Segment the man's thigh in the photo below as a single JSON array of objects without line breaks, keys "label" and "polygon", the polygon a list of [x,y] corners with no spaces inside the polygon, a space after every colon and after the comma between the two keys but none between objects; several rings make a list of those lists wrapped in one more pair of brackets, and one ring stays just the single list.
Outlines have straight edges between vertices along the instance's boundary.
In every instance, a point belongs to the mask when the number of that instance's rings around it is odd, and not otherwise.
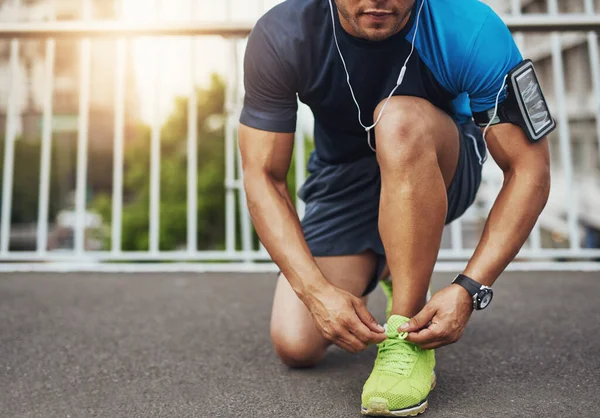
[{"label": "man's thigh", "polygon": [[[446,184],[448,204],[446,224],[450,223],[464,214],[474,201],[481,182],[482,165],[487,152],[485,143],[481,131],[472,121],[464,124],[458,124],[447,114],[426,100],[414,97],[402,96],[396,96],[391,99],[385,111],[378,128],[391,132],[411,132],[412,142],[409,146],[426,146],[435,147],[439,168]],[[400,135],[396,140],[402,143],[405,139]],[[387,146],[395,146],[393,140]]]},{"label": "man's thigh", "polygon": [[[285,277],[280,275],[277,283],[272,310],[271,325],[271,333],[274,339],[293,340],[297,338],[308,345],[326,347],[328,343],[317,330],[311,315],[306,307],[293,290]],[[329,282],[335,286],[351,293],[360,298],[376,273],[377,261],[376,255],[371,252],[367,252],[357,255],[329,257],[315,257],[317,264]]]}]

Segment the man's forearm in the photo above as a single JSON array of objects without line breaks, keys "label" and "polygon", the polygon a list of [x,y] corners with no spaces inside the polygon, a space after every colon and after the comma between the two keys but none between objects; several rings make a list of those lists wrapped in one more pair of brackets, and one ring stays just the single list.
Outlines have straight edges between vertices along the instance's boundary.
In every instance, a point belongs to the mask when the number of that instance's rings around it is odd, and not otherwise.
[{"label": "man's forearm", "polygon": [[533,172],[513,170],[506,174],[503,187],[490,213],[480,242],[464,273],[475,280],[484,285],[491,286],[521,249],[531,232],[548,199],[550,184],[549,175],[543,170]]},{"label": "man's forearm", "polygon": [[257,232],[262,242],[274,261],[284,274],[294,290],[301,298],[315,289],[320,288],[328,284],[315,262],[304,237],[299,219],[288,189],[285,182],[276,182],[265,174],[245,175],[245,186],[250,214]]}]

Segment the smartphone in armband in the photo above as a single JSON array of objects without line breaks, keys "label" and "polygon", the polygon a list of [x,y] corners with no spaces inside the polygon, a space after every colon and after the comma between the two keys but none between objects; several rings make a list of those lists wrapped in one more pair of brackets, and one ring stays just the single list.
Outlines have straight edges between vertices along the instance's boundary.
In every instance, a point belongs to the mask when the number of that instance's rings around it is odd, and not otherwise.
[{"label": "smartphone in armband", "polygon": [[476,122],[480,127],[485,127],[490,123],[490,119],[497,113],[491,125],[502,123],[511,123],[521,127],[530,142],[535,143],[549,134],[556,128],[556,123],[551,114],[537,77],[532,60],[525,60],[509,72],[507,78],[507,97],[498,107],[497,112],[493,109],[483,112],[477,112],[473,115]]}]

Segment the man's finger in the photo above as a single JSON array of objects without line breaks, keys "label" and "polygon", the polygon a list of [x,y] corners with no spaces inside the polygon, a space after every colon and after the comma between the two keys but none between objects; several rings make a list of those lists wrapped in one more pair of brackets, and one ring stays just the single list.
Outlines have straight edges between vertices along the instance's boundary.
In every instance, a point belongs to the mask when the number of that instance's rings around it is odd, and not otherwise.
[{"label": "man's finger", "polygon": [[357,338],[348,331],[347,331],[341,335],[338,339],[339,340],[347,345],[349,345],[355,351],[350,351],[353,352],[358,352],[363,351],[367,348],[367,344],[364,343]]},{"label": "man's finger", "polygon": [[445,344],[441,342],[435,342],[433,343],[424,345],[420,345],[421,348],[425,350],[437,349],[447,344]]},{"label": "man's finger", "polygon": [[365,304],[359,299],[354,299],[353,303],[355,310],[362,323],[368,327],[373,332],[382,334],[386,330],[379,324],[378,324],[376,320],[367,309]]},{"label": "man's finger", "polygon": [[388,337],[382,333],[377,333],[373,332],[368,328],[356,317],[354,323],[349,326],[349,331],[361,341],[366,344],[375,343],[379,343],[385,340]]},{"label": "man's finger", "polygon": [[388,338],[386,334],[385,333],[381,334],[377,333],[371,333],[371,338],[369,342],[369,343],[374,344],[378,344],[384,341]]},{"label": "man's finger", "polygon": [[349,352],[350,353],[355,353],[358,351],[353,348],[353,347],[341,340],[334,340],[333,343],[345,351]]},{"label": "man's finger", "polygon": [[428,328],[426,328],[418,332],[413,332],[409,333],[406,339],[408,341],[417,344],[422,347],[426,345],[438,342],[439,336],[436,332]]},{"label": "man's finger", "polygon": [[436,312],[436,310],[432,308],[428,304],[416,315],[407,322],[400,327],[398,331],[401,332],[415,332],[420,330],[426,327],[433,318]]},{"label": "man's finger", "polygon": [[356,351],[353,347],[344,340],[342,336],[342,331],[332,331],[327,333],[326,337],[330,342],[344,350],[349,352],[351,353],[355,353]]}]

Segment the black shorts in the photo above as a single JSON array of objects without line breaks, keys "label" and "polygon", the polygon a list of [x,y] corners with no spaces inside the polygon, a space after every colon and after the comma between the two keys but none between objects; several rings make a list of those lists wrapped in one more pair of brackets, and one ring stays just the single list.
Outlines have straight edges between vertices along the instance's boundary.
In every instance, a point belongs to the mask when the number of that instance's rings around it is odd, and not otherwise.
[{"label": "black shorts", "polygon": [[[374,154],[353,162],[333,165],[320,161],[313,152],[308,163],[309,178],[299,191],[299,196],[306,204],[306,210],[302,225],[306,240],[314,257],[353,255],[371,250],[379,256],[377,274],[366,289],[365,294],[372,292],[377,285],[377,280],[386,265],[384,248],[378,230],[378,220],[381,183],[379,167]],[[462,216],[474,201],[481,182],[482,160],[486,154],[486,147],[480,130],[473,122],[457,126],[460,134],[460,147],[458,164],[455,175],[447,191],[448,205],[446,224]]]}]

